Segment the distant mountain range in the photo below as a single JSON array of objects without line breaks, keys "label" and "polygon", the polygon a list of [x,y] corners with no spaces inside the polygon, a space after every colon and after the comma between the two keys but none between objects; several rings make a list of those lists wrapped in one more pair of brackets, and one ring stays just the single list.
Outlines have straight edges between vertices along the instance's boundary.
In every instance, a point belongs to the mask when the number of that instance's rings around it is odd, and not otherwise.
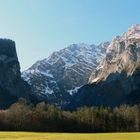
[{"label": "distant mountain range", "polygon": [[49,103],[54,104],[65,109],[74,109],[81,106],[112,106],[110,107],[118,106],[122,104],[136,104],[140,103],[140,24],[135,24],[129,28],[127,32],[120,36],[116,36],[112,41],[103,43],[99,45],[88,45],[83,43],[81,44],[73,44],[57,52],[52,53],[49,57],[42,60],[38,61],[25,71],[20,74],[20,68],[16,52],[15,43],[10,40],[1,39],[0,42],[0,99],[1,100],[0,105],[1,108],[8,107],[12,103],[16,101],[19,97],[23,97],[31,101],[46,101]]}]

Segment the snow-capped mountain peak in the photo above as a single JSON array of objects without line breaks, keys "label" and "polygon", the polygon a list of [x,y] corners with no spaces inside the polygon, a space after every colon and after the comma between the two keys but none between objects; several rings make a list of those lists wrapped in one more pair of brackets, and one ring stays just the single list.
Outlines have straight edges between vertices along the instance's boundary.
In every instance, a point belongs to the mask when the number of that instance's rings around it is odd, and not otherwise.
[{"label": "snow-capped mountain peak", "polygon": [[51,65],[52,65],[58,62],[59,61],[63,61],[65,66],[68,67],[70,67],[75,64],[80,60],[76,59],[81,56],[85,56],[83,58],[86,60],[84,61],[92,62],[92,59],[91,58],[93,54],[91,53],[94,51],[99,52],[100,54],[100,50],[97,46],[93,45],[89,45],[82,43],[80,44],[73,44],[69,46],[68,47],[61,50],[57,52],[55,52],[46,59],[45,58],[46,63],[50,64]]},{"label": "snow-capped mountain peak", "polygon": [[32,89],[36,95],[40,98],[47,98],[49,102],[53,102],[58,105],[63,106],[60,104],[63,104],[68,103],[71,97],[78,89],[78,88],[87,83],[89,77],[92,71],[96,68],[99,63],[105,56],[107,47],[108,47],[109,43],[108,42],[106,43],[102,43],[98,46],[94,45],[90,45],[82,43],[80,44],[73,44],[59,51],[52,53],[49,57],[37,62],[31,67],[27,70],[22,73],[22,77],[32,86]]},{"label": "snow-capped mountain peak", "polygon": [[124,40],[127,39],[125,40],[132,39],[140,39],[140,24],[135,24],[131,26],[126,33],[124,33],[123,38]]},{"label": "snow-capped mountain peak", "polygon": [[118,46],[119,43],[124,42],[128,44],[133,44],[135,41],[135,43],[140,41],[140,24],[135,24],[133,25],[129,28],[127,32],[126,32],[121,36],[117,36],[113,38],[107,50],[107,53],[112,53],[117,51],[119,52],[121,48],[119,44]]},{"label": "snow-capped mountain peak", "polygon": [[139,104],[140,102],[140,25],[136,24],[129,28],[127,32],[126,32],[121,36],[116,36],[111,42],[107,50],[106,57],[101,61],[99,66],[97,67],[95,71],[93,71],[89,79],[89,83],[81,87],[76,94],[74,98],[75,104],[76,107],[85,106],[109,106],[113,107],[122,105],[123,104],[132,104],[130,105]]},{"label": "snow-capped mountain peak", "polygon": [[140,60],[139,56],[140,50],[140,24],[134,24],[129,28],[127,32],[126,32],[121,36],[117,36],[111,40],[110,44],[107,49],[107,53],[105,58],[99,65],[96,70],[98,71],[92,73],[91,77],[89,79],[89,83],[93,83],[98,81],[105,80],[111,72],[112,73],[119,72],[119,73],[123,70],[128,71],[128,70],[130,71],[126,73],[129,75],[131,75],[136,66],[136,62],[137,64]]}]

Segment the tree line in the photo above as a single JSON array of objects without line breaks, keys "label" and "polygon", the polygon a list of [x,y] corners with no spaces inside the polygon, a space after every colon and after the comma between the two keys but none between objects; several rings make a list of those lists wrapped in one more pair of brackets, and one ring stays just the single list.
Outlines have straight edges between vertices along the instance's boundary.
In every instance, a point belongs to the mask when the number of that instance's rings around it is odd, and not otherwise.
[{"label": "tree line", "polygon": [[50,105],[44,102],[42,102],[36,105],[33,105],[29,103],[24,99],[19,99],[19,101],[11,106],[9,109],[4,110],[0,110],[0,131],[28,131],[49,132],[83,132],[118,132],[139,131],[140,129],[140,105],[128,106],[130,105],[123,105],[119,107],[114,108],[104,107],[82,107],[73,112],[61,110],[60,108],[53,106],[55,105]]}]

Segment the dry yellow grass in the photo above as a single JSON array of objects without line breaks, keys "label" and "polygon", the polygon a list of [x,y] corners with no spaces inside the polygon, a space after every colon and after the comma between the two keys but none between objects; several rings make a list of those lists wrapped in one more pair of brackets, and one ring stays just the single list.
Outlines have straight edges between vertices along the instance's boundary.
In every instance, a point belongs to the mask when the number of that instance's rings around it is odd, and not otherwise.
[{"label": "dry yellow grass", "polygon": [[22,132],[0,132],[0,140],[140,140],[140,133],[106,133],[90,134],[75,134],[71,133],[73,134],[67,133],[38,133]]}]

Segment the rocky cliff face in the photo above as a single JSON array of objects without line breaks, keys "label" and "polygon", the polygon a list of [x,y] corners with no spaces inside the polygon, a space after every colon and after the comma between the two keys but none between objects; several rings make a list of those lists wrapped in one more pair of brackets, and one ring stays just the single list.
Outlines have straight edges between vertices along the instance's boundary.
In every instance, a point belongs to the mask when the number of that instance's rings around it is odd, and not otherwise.
[{"label": "rocky cliff face", "polygon": [[76,95],[75,98],[76,106],[89,105],[89,106],[94,105],[114,106],[119,105],[123,103],[132,103],[130,104],[139,103],[140,101],[140,48],[140,25],[136,24],[129,28],[128,32],[124,33],[122,36],[118,36],[113,39],[108,47],[106,56],[100,64],[95,71],[93,71],[89,79],[89,80],[88,84],[82,87]]},{"label": "rocky cliff face", "polygon": [[96,68],[99,63],[105,56],[106,50],[109,44],[110,43],[106,42],[99,45],[99,46],[83,44],[73,44],[64,49],[61,50],[57,52],[55,52],[49,57],[43,60],[37,62],[30,68],[24,72],[22,73],[22,77],[30,84],[35,95],[41,100],[46,100],[50,103],[53,103],[59,106],[63,107],[73,101],[73,96],[81,86],[87,83],[90,75],[92,71]]},{"label": "rocky cliff face", "polygon": [[30,88],[27,83],[22,80],[21,77],[20,68],[18,60],[15,46],[15,42],[14,42],[10,40],[4,39],[0,39],[0,108],[3,108],[7,107],[14,102],[20,97],[25,97],[23,98],[29,99],[30,91],[31,93]]},{"label": "rocky cliff face", "polygon": [[132,75],[136,68],[139,67],[140,57],[140,25],[134,25],[130,28],[129,28],[128,32],[124,33],[123,36],[118,36],[113,39],[107,50],[107,54],[105,59],[101,62],[96,71],[92,73],[91,77],[90,75],[89,83],[93,83],[99,81],[104,80],[112,73],[119,72],[119,73],[123,71],[123,70],[126,71],[127,75]]}]

